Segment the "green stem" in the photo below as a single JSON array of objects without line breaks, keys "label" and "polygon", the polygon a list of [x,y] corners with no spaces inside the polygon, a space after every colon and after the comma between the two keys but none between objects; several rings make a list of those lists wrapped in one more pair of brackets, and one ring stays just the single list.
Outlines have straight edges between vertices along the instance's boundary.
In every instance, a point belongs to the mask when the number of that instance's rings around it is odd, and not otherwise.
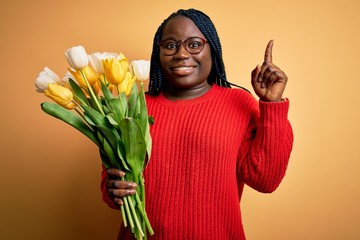
[{"label": "green stem", "polygon": [[122,218],[124,226],[125,227],[127,227],[127,219],[126,218],[124,205],[122,205],[120,206]]},{"label": "green stem", "polygon": [[[83,112],[84,112],[84,110],[81,106],[80,104],[73,100],[72,99],[73,104],[74,102],[76,106]],[[79,113],[78,110],[77,112]]]},{"label": "green stem", "polygon": [[119,85],[116,85],[116,90],[117,88],[118,95],[120,95],[120,92]]},{"label": "green stem", "polygon": [[[76,108],[75,108],[75,111],[79,114],[79,116],[81,116],[84,119],[83,112],[84,110],[81,108],[81,106],[79,106],[80,110]],[[82,110],[80,111],[80,110]]]},{"label": "green stem", "polygon": [[124,201],[125,209],[127,217],[128,218],[131,230],[131,232],[134,232],[134,224],[131,214],[129,206],[129,203],[127,197],[124,197],[123,199]]},{"label": "green stem", "polygon": [[98,99],[95,94],[87,79],[85,74],[84,73],[82,69],[81,72],[81,73],[86,83],[87,87],[92,99],[94,100],[96,104],[98,109],[103,116],[105,116],[105,113],[104,113],[102,108],[98,100]]},{"label": "green stem", "polygon": [[124,198],[128,198],[128,200],[131,212],[132,212],[135,222],[136,225],[139,231],[141,236],[143,237],[145,236],[142,230],[142,228],[139,221],[134,205],[130,196],[128,196]]},{"label": "green stem", "polygon": [[140,199],[139,195],[136,192],[135,197],[136,201],[141,214],[142,214],[143,218],[145,222],[145,224],[148,230],[150,235],[153,235],[154,233],[154,232],[151,225],[146,213],[145,208],[143,208],[143,204]]},{"label": "green stem", "polygon": [[[144,232],[146,232],[146,227],[147,229],[146,223],[147,221],[149,225],[149,222],[147,218],[145,208],[146,210],[145,205],[145,187],[143,174],[141,174],[140,179],[141,194],[142,206],[145,217],[143,215],[142,227]],[[147,236],[145,233],[145,240],[147,240]]]}]

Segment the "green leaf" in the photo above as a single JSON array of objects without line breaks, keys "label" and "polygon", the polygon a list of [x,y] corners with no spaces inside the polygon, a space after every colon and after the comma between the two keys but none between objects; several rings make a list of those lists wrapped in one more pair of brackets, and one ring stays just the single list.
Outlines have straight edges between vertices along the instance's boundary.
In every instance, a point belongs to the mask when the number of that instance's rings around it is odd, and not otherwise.
[{"label": "green leaf", "polygon": [[148,119],[148,121],[151,126],[152,123],[153,125],[155,121],[153,117],[151,116],[149,116]]},{"label": "green leaf", "polygon": [[146,147],[145,140],[142,134],[141,129],[138,123],[134,119],[130,118],[124,118],[119,125],[122,133],[122,137],[125,148],[126,155],[125,157],[128,165],[132,171],[134,175],[134,180],[138,185],[144,166],[145,159],[146,153]]},{"label": "green leaf", "polygon": [[118,168],[120,167],[118,160],[116,156],[116,154],[113,149],[107,138],[104,138],[103,145],[103,150],[106,154],[107,159],[109,160],[108,163],[111,166],[109,167]]},{"label": "green leaf", "polygon": [[110,162],[109,157],[105,154],[103,149],[99,148],[99,151],[102,162],[106,169],[111,168],[112,166],[112,164]]},{"label": "green leaf", "polygon": [[101,81],[100,80],[101,84],[101,88],[104,96],[106,100],[109,100],[113,98],[113,96],[111,92],[105,84],[106,83],[104,83]]},{"label": "green leaf", "polygon": [[86,97],[86,96],[81,88],[77,85],[75,81],[71,79],[69,79],[69,81],[70,85],[74,92],[74,96],[75,96],[77,100],[79,100],[82,105],[90,106],[89,105],[89,103]]},{"label": "green leaf", "polygon": [[118,96],[120,99],[120,103],[122,104],[122,108],[124,111],[124,116],[127,116],[128,106],[127,98],[125,92],[121,92],[119,96]]},{"label": "green leaf", "polygon": [[111,111],[116,122],[118,123],[123,119],[125,115],[125,111],[124,104],[121,103],[122,99],[118,97],[116,98],[114,98],[108,101],[108,103],[110,107]]},{"label": "green leaf", "polygon": [[104,138],[107,139],[108,142],[113,150],[115,151],[117,150],[117,146],[119,140],[120,142],[120,137],[116,130],[113,127],[109,128],[105,126],[101,125],[96,125],[96,127],[101,133]]},{"label": "green leaf", "polygon": [[95,143],[97,146],[101,147],[101,144],[97,138],[97,136],[96,132],[91,129],[80,116],[54,103],[46,102],[45,102],[41,104],[41,106],[42,110],[46,113],[67,123],[82,133]]},{"label": "green leaf", "polygon": [[110,127],[111,125],[107,119],[100,113],[94,109],[90,107],[84,106],[84,112],[85,116],[91,117],[89,118],[97,125],[109,126]]},{"label": "green leaf", "polygon": [[140,115],[140,126],[144,134],[145,132],[145,130],[148,123],[148,114],[145,97],[143,86],[142,84],[140,89],[139,96],[139,101],[140,109],[139,113]]},{"label": "green leaf", "polygon": [[113,113],[109,113],[109,114],[105,116],[113,126],[118,126],[118,122],[114,119],[114,114]]},{"label": "green leaf", "polygon": [[133,119],[135,112],[137,103],[138,93],[138,89],[136,84],[133,84],[129,97],[128,102],[128,117],[132,117]]},{"label": "green leaf", "polygon": [[118,144],[117,153],[119,158],[120,158],[123,169],[123,170],[127,170],[127,172],[130,172],[131,171],[125,159],[126,157],[126,153],[124,143],[121,141],[119,141]]},{"label": "green leaf", "polygon": [[144,91],[143,84],[141,84],[138,101],[139,101],[140,108],[139,114],[140,112],[139,120],[140,126],[145,139],[147,152],[148,157],[148,161],[150,160],[151,154],[152,145],[152,141],[150,133],[149,118],[146,103],[145,95]]}]

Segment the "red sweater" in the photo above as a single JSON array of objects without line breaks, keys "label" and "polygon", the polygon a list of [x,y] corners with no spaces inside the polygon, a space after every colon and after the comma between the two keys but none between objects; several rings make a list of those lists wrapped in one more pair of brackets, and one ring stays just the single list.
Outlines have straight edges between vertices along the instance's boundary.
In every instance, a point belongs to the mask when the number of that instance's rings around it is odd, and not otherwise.
[{"label": "red sweater", "polygon": [[[287,117],[289,104],[288,100],[277,103],[266,103],[256,101],[252,95],[245,91],[238,89],[224,88],[214,85],[207,93],[198,98],[190,100],[182,100],[174,102],[166,99],[162,94],[158,96],[147,96],[148,113],[153,116],[155,121],[151,128],[153,143],[152,155],[149,163],[144,173],[146,190],[146,209],[155,234],[148,239],[185,240],[227,240],[232,239],[240,240],[245,239],[241,217],[240,204],[244,183],[261,192],[272,192],[277,188],[285,174],[292,147],[293,139],[292,129]],[[117,208],[106,193],[105,181],[107,176],[103,170],[102,192],[104,200],[110,207]]]}]

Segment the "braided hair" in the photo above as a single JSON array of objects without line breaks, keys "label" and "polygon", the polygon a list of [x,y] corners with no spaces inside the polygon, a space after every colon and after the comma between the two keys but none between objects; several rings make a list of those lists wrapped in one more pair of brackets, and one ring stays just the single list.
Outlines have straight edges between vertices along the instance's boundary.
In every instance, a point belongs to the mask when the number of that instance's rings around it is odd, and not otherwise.
[{"label": "braided hair", "polygon": [[160,49],[158,44],[161,39],[163,32],[165,26],[169,20],[177,16],[184,16],[190,18],[199,29],[203,33],[209,44],[211,49],[211,53],[213,64],[211,71],[208,77],[208,82],[224,87],[230,87],[232,85],[243,88],[227,81],[226,76],[225,68],[222,57],[222,49],[220,41],[215,27],[210,18],[204,13],[198,10],[194,9],[189,9],[187,10],[181,9],[173,13],[166,19],[163,22],[159,27],[154,37],[152,54],[151,57],[150,80],[148,93],[152,95],[158,95],[164,87],[164,78],[161,67],[160,62]]}]

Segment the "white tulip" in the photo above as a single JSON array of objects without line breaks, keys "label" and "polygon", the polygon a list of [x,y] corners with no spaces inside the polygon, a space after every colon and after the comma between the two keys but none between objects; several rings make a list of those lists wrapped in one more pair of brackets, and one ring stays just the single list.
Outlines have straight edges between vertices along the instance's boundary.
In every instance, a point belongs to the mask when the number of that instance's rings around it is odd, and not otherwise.
[{"label": "white tulip", "polygon": [[36,91],[41,93],[48,88],[48,84],[53,83],[60,83],[61,81],[61,80],[57,74],[47,67],[45,67],[43,71],[41,71],[35,81]]},{"label": "white tulip", "polygon": [[120,55],[116,53],[102,52],[104,53],[96,52],[89,55],[88,56],[90,63],[91,67],[97,72],[101,74],[105,74],[104,69],[102,64],[102,60],[107,59],[116,58]]},{"label": "white tulip", "polygon": [[130,66],[131,70],[136,77],[136,79],[140,81],[144,81],[148,79],[149,78],[150,68],[150,61],[146,60],[133,60],[132,62],[131,60]]},{"label": "white tulip", "polygon": [[68,85],[69,83],[69,79],[72,79],[75,83],[79,84],[78,83],[76,79],[70,72],[71,71],[67,71],[64,76],[61,80],[61,85]]},{"label": "white tulip", "polygon": [[77,46],[69,48],[65,51],[65,55],[70,67],[76,70],[81,70],[86,67],[89,63],[88,55],[87,54],[84,47],[82,46]]}]

